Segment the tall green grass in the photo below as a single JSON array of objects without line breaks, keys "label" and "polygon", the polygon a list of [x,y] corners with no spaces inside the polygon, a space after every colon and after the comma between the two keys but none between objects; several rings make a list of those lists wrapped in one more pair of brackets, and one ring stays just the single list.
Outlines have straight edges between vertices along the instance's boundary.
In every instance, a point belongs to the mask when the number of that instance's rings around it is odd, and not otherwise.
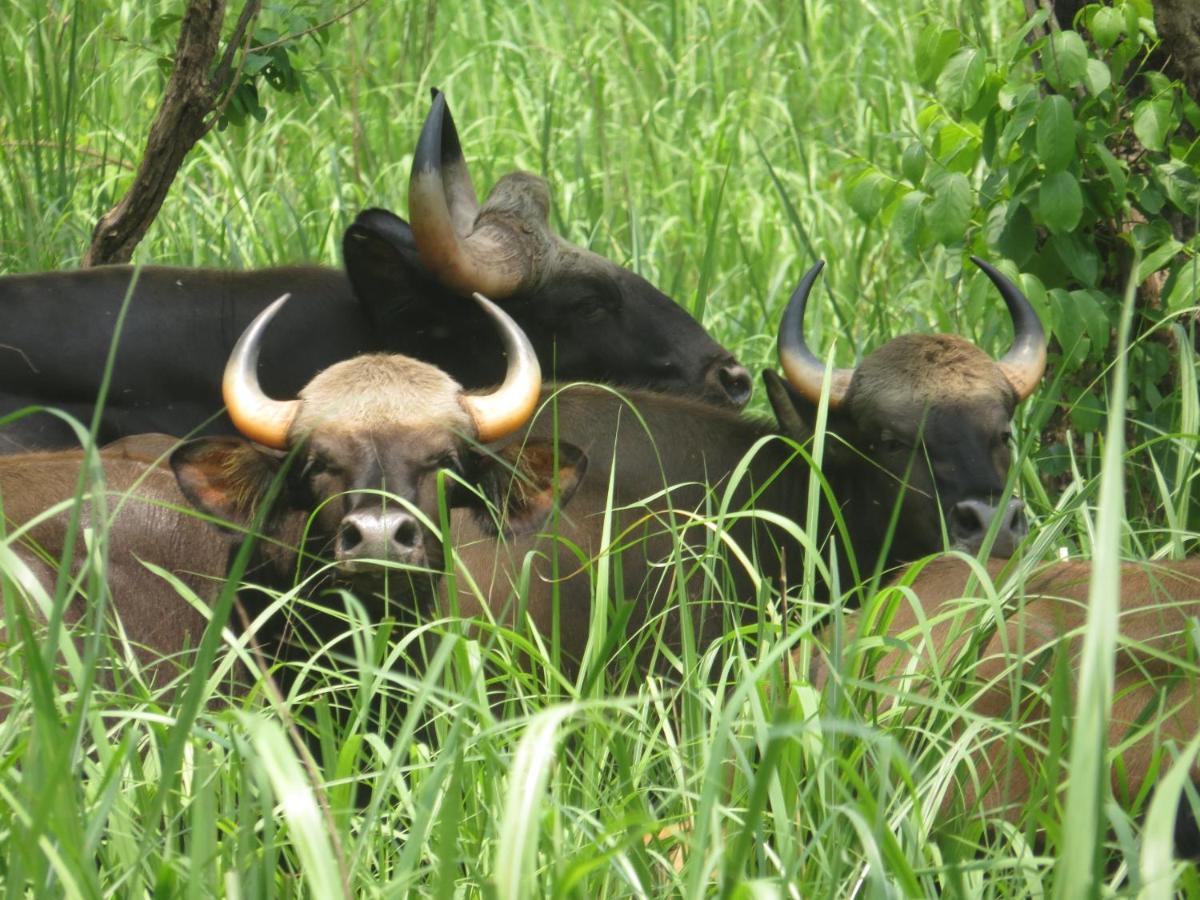
[{"label": "tall green grass", "polygon": [[[1016,821],[938,810],[949,773],[976,765],[973,749],[990,734],[1020,741],[1020,725],[973,712],[960,659],[925,677],[923,691],[892,692],[863,678],[855,655],[817,633],[842,612],[814,599],[816,560],[784,604],[763,589],[759,624],[717,648],[689,647],[671,677],[646,676],[631,659],[620,624],[597,608],[589,679],[573,680],[551,640],[502,623],[436,619],[413,631],[373,617],[348,593],[315,595],[305,584],[272,598],[276,615],[319,603],[345,618],[344,634],[313,650],[278,697],[261,671],[246,694],[213,704],[230,669],[259,667],[248,636],[212,629],[199,660],[166,685],[140,669],[120,640],[84,628],[54,653],[19,597],[62,611],[76,588],[104,597],[104,518],[98,518],[78,573],[47,588],[22,572],[10,532],[0,561],[8,643],[1,667],[8,715],[0,726],[0,874],[5,895],[128,896],[650,896],[1036,896],[1071,889],[1085,876],[1108,893],[1131,896],[1147,883],[1200,891],[1196,871],[1165,856],[1170,794],[1179,795],[1186,769],[1175,770],[1146,828],[1116,812],[1101,788],[1088,799],[1108,818],[1091,845],[1077,848],[1047,773]],[[317,100],[272,97],[266,122],[211,135],[192,155],[137,257],[146,262],[254,267],[303,259],[338,264],[340,233],[359,209],[376,204],[405,213],[408,165],[432,84],[447,91],[478,187],[519,165],[551,179],[556,227],[568,238],[633,267],[681,301],[753,369],[773,364],[774,328],[791,287],[815,255],[829,259],[810,338],[845,363],[893,333],[934,327],[961,331],[997,351],[1004,338],[966,315],[966,297],[941,256],[914,263],[849,211],[838,181],[845,161],[898,155],[914,128],[913,36],[926,20],[957,16],[995,39],[1010,30],[1021,5],[977,2],[952,11],[927,1],[494,4],[371,3],[351,16],[316,63],[327,70],[337,95],[317,83]],[[12,1],[0,23],[0,273],[71,267],[82,255],[95,220],[128,183],[162,84],[151,23],[176,4]],[[981,579],[960,612],[986,623],[1016,602],[1035,560],[1058,553],[1114,558],[1113,528],[1097,529],[1102,454],[1077,457],[1058,495],[1041,486],[1034,436],[1026,434],[1016,467],[1036,525],[1026,556],[1005,580]],[[1121,519],[1116,541],[1129,556],[1179,556],[1196,548],[1190,524],[1199,403],[1187,378],[1175,430],[1134,443],[1120,458],[1146,500]],[[712,534],[698,561],[710,559],[728,514],[717,500],[693,519],[687,534]],[[1067,670],[1051,680],[1053,722],[1074,717]],[[807,680],[807,661],[830,652],[835,676],[822,692]],[[619,555],[587,560],[599,587],[619,577]],[[1186,340],[1175,340],[1180,371],[1196,371]],[[1041,422],[1047,401],[1035,397],[1020,417]],[[729,586],[716,569],[705,592],[719,598]],[[122,660],[116,680],[93,675],[110,659]],[[903,588],[867,597],[868,615]],[[671,570],[696,565],[681,544]],[[292,725],[316,736],[296,742]]]}]

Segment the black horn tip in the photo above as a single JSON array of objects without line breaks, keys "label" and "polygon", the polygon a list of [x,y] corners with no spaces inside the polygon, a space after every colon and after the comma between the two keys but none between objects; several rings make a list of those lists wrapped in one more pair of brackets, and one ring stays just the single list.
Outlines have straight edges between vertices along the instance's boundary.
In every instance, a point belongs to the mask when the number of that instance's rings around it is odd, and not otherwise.
[{"label": "black horn tip", "polygon": [[808,299],[815,281],[821,272],[825,264],[824,260],[817,260],[805,274],[789,300],[784,312],[780,325],[779,338],[780,348],[791,347],[793,353],[808,352],[803,339],[803,321]]},{"label": "black horn tip", "polygon": [[439,88],[435,86],[431,86],[430,91],[430,96],[431,102],[436,101],[439,96],[442,96],[442,92]]},{"label": "black horn tip", "polygon": [[997,275],[1003,276],[995,267],[980,257],[972,254],[969,258],[973,263],[987,274],[993,278]]},{"label": "black horn tip", "polygon": [[445,116],[445,105],[443,97],[439,95],[434,100],[420,132],[413,158],[413,174],[427,170],[436,170],[440,165],[442,157],[442,146],[443,124]]},{"label": "black horn tip", "polygon": [[797,306],[803,307],[815,281],[823,269],[825,264],[824,259],[818,259],[810,268],[802,278],[789,301],[788,311]]}]

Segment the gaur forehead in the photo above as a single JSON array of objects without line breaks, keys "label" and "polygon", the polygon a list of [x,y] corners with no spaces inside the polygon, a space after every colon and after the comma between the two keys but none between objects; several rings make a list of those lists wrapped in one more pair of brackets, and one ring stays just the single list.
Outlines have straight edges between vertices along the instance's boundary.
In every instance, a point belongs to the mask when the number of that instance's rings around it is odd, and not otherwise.
[{"label": "gaur forehead", "polygon": [[944,406],[966,408],[995,409],[1000,418],[1007,418],[1016,404],[1015,392],[1003,373],[989,355],[967,340],[954,335],[906,335],[895,338],[864,359],[856,369],[845,401],[855,418],[903,417],[920,416],[922,410]]},{"label": "gaur forehead", "polygon": [[381,354],[367,354],[335,364],[317,375],[299,394],[302,404],[292,429],[307,434],[318,428],[334,428],[340,431],[403,431],[436,428],[467,434],[475,433],[472,420],[460,403],[463,386],[436,367],[404,356]]}]

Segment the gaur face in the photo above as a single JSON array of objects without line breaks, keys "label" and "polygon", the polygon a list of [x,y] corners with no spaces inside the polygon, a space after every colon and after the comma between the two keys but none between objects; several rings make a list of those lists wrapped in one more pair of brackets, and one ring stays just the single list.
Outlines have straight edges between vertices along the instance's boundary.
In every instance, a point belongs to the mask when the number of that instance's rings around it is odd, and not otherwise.
[{"label": "gaur face", "polygon": [[[1011,418],[1017,403],[1031,392],[1045,368],[1045,339],[1033,309],[1008,278],[977,260],[999,289],[1014,319],[1014,347],[998,362],[964,339],[950,335],[907,335],[895,338],[865,358],[855,370],[835,369],[830,386],[826,475],[842,485],[842,502],[851,534],[864,544],[884,544],[897,503],[900,515],[888,545],[893,559],[911,559],[941,550],[947,543],[974,552],[979,549],[995,518],[999,516],[992,553],[1008,556],[1025,533],[1026,525],[1020,502],[1003,496],[1011,460]],[[784,432],[801,438],[810,434],[825,377],[825,366],[804,345],[802,315],[820,264],[807,275],[788,307],[780,333],[780,353],[788,384],[768,372],[768,391]]]},{"label": "gaur face", "polygon": [[974,553],[978,549],[997,510],[1008,519],[1001,524],[996,552],[1007,555],[1024,532],[1022,508],[1004,497],[1011,456],[1011,417],[1018,397],[994,361],[964,339],[943,335],[909,336],[895,339],[863,361],[857,370],[836,425],[840,433],[874,465],[864,466],[864,482],[874,486],[859,493],[869,494],[877,516],[886,521],[899,501],[901,525],[891,538],[894,551],[900,558],[914,558],[941,548],[946,542]]},{"label": "gaur face", "polygon": [[[232,354],[225,379],[226,403],[238,429],[264,447],[235,438],[202,439],[182,446],[171,459],[184,494],[197,506],[218,518],[244,526],[250,524],[285,460],[290,462],[276,516],[305,522],[342,575],[357,580],[382,574],[378,560],[437,572],[442,566],[442,548],[437,528],[440,472],[450,472],[471,483],[521,481],[525,488],[503,498],[508,528],[537,528],[555,500],[568,498],[586,463],[573,447],[560,448],[554,469],[554,454],[531,453],[517,461],[512,453],[491,454],[479,447],[522,426],[537,404],[540,387],[536,358],[515,323],[489,301],[479,299],[501,328],[510,360],[506,381],[491,394],[469,394],[436,367],[400,355],[372,354],[341,362],[318,374],[293,401],[275,401],[262,394],[254,374],[262,332],[282,303],[282,297],[249,327]],[[451,506],[487,505],[474,490],[458,488],[451,478],[447,498]]]}]

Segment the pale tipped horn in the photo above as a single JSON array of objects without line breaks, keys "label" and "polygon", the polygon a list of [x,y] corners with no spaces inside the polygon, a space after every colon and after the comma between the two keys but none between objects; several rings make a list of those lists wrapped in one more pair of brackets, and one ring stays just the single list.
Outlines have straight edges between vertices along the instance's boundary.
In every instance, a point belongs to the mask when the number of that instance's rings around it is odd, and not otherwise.
[{"label": "pale tipped horn", "polygon": [[410,223],[421,260],[443,284],[464,294],[479,291],[497,299],[507,298],[518,290],[529,273],[529,262],[522,253],[507,244],[502,233],[493,228],[475,229],[479,206],[454,123],[442,93],[436,92],[417,144],[410,177],[409,205]]},{"label": "pale tipped horn", "polygon": [[509,360],[504,382],[492,393],[481,395],[463,394],[460,401],[475,423],[478,440],[483,443],[495,441],[515,431],[527,422],[536,408],[541,392],[541,373],[539,361],[531,343],[518,324],[499,307],[477,291],[473,297],[493,320],[501,336]]},{"label": "pale tipped horn", "polygon": [[1019,401],[1025,399],[1035,390],[1043,375],[1046,367],[1047,344],[1043,327],[1037,314],[1029,300],[1017,286],[999,271],[979,257],[972,256],[971,260],[983,271],[996,287],[1005,301],[1012,320],[1014,335],[1013,342],[1010,348],[997,364],[1016,393]]},{"label": "pale tipped horn", "polygon": [[289,298],[291,294],[284,294],[259,313],[238,339],[230,355],[224,372],[222,390],[228,413],[238,431],[246,437],[263,445],[277,449],[286,449],[289,428],[299,408],[299,401],[278,401],[267,397],[260,387],[257,375],[257,366],[263,333],[274,316]]},{"label": "pale tipped horn", "polygon": [[[778,339],[778,353],[781,366],[790,385],[813,404],[819,403],[827,367],[809,349],[804,337],[803,321],[811,289],[824,265],[821,259],[806,273],[790,299],[781,321]],[[854,368],[834,368],[831,373],[829,408],[836,409],[843,403],[854,372]]]}]

